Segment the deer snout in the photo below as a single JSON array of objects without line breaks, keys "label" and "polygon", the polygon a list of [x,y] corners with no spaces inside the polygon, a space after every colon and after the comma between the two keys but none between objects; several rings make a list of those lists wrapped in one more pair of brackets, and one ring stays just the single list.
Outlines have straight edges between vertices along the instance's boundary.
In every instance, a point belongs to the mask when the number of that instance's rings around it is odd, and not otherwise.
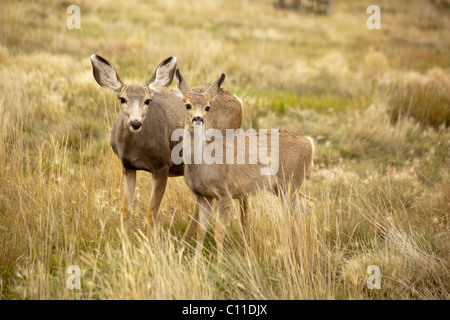
[{"label": "deer snout", "polygon": [[201,117],[194,117],[192,120],[193,125],[202,125],[203,123],[203,118]]},{"label": "deer snout", "polygon": [[131,127],[135,130],[139,130],[141,128],[142,124],[142,122],[138,121],[131,121],[130,123]]}]

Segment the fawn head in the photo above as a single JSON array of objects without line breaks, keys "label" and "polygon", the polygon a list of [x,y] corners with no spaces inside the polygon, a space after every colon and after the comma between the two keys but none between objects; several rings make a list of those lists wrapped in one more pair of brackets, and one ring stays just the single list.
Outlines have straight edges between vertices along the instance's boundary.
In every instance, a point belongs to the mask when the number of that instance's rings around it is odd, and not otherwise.
[{"label": "fawn head", "polygon": [[94,77],[99,85],[106,89],[112,90],[116,95],[120,102],[125,124],[133,133],[141,130],[143,122],[147,115],[153,94],[164,89],[170,85],[173,79],[177,61],[174,56],[168,58],[161,62],[151,77],[142,85],[137,84],[127,85],[123,83],[113,66],[105,59],[98,55],[93,55],[90,57],[93,68]]},{"label": "fawn head", "polygon": [[200,93],[194,92],[181,75],[179,69],[176,69],[177,86],[183,97],[183,101],[186,108],[185,127],[187,130],[191,130],[195,127],[204,125],[207,121],[209,111],[211,107],[211,103],[218,94],[221,86],[225,78],[225,74],[222,73],[221,77],[209,86],[205,91]]}]

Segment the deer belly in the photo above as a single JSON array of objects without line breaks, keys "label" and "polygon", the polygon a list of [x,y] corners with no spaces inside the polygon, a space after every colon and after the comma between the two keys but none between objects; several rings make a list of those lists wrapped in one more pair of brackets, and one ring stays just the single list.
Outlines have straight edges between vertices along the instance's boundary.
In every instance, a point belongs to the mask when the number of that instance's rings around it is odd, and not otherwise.
[{"label": "deer belly", "polygon": [[152,172],[151,168],[148,166],[146,162],[139,159],[134,159],[122,158],[121,161],[124,168],[131,170],[142,170],[150,172]]}]

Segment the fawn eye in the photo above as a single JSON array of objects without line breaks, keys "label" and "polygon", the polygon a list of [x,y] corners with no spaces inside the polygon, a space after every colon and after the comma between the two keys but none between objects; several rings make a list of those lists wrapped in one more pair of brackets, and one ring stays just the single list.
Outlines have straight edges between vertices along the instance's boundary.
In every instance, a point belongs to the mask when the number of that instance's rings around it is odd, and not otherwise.
[{"label": "fawn eye", "polygon": [[189,110],[193,107],[189,104],[186,104],[186,109]]},{"label": "fawn eye", "polygon": [[205,111],[209,112],[210,108],[210,106],[207,106],[205,109]]},{"label": "fawn eye", "polygon": [[152,99],[148,99],[145,101],[145,105],[149,105],[151,100]]},{"label": "fawn eye", "polygon": [[119,98],[120,102],[123,104],[127,103],[126,102],[126,99],[124,98]]}]

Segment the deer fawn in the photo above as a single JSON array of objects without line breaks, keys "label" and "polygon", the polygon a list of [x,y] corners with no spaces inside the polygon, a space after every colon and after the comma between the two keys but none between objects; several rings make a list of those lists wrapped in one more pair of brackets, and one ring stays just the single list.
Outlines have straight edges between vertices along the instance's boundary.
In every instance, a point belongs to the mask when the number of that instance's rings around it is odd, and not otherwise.
[{"label": "deer fawn", "polygon": [[[177,61],[175,57],[170,57],[161,62],[151,77],[142,85],[138,84],[128,85],[124,84],[111,64],[103,58],[97,55],[91,55],[94,77],[100,86],[113,91],[116,95],[120,102],[120,111],[112,130],[110,144],[123,165],[124,187],[124,194],[121,221],[122,234],[127,234],[128,222],[131,213],[136,181],[136,170],[143,170],[152,173],[152,185],[150,206],[147,215],[148,224],[147,229],[147,235],[149,239],[165,190],[168,177],[180,176],[184,174],[184,164],[175,165],[171,161],[171,151],[176,144],[170,137],[173,131],[184,126],[184,103],[175,91],[158,92],[168,87],[172,83]],[[222,118],[217,124],[219,129],[240,128],[242,120],[242,103],[228,91],[222,90],[212,105],[217,109],[212,118]],[[190,226],[196,226],[194,220],[198,214],[197,205]],[[225,108],[229,114],[224,118],[220,111]],[[189,239],[191,235],[189,227],[186,231],[185,238]],[[202,92],[206,87],[195,88],[196,92]]]},{"label": "deer fawn", "polygon": [[[183,140],[183,158],[185,162],[185,180],[190,189],[196,196],[196,200],[199,207],[199,219],[197,231],[197,245],[196,252],[197,256],[201,254],[211,212],[211,202],[214,197],[217,201],[218,215],[215,232],[218,260],[222,260],[223,252],[223,243],[226,226],[229,220],[232,209],[232,199],[243,199],[260,188],[270,190],[280,196],[287,196],[292,199],[295,193],[300,193],[299,189],[306,174],[313,163],[314,144],[311,138],[303,134],[287,131],[278,131],[278,141],[272,142],[275,133],[255,135],[260,141],[264,140],[268,142],[264,145],[250,146],[250,136],[244,136],[245,142],[245,159],[249,158],[256,152],[260,153],[260,148],[265,148],[272,154],[277,155],[279,167],[277,172],[267,173],[268,166],[259,160],[253,164],[238,164],[236,160],[231,164],[227,163],[195,163],[196,151],[195,139],[189,139],[199,131],[203,134],[199,144],[201,150],[206,151],[213,142],[209,142],[205,133],[215,125],[211,120],[210,115],[215,112],[214,108],[221,108],[212,103],[218,93],[225,78],[224,74],[202,93],[198,93],[191,89],[177,69],[176,74],[178,87],[183,96],[185,106],[185,136]],[[216,156],[223,156],[231,150],[228,143],[214,150]],[[234,161],[240,149],[232,142],[231,147]]]}]

